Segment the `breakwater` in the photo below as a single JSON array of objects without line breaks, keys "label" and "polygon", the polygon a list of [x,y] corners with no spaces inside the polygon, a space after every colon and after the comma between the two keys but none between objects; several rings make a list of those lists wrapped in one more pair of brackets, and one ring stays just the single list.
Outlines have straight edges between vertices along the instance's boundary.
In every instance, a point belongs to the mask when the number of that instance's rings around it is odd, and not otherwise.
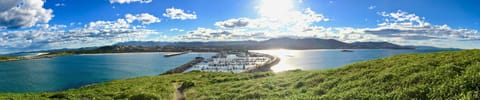
[{"label": "breakwater", "polygon": [[271,67],[279,63],[280,62],[280,58],[278,57],[266,54],[263,54],[266,56],[271,59],[271,60],[262,65],[257,66],[244,71],[244,73],[262,72],[264,72],[271,71]]},{"label": "breakwater", "polygon": [[188,52],[179,52],[181,53],[177,53],[167,54],[163,56],[165,57],[171,57],[180,55],[190,53]]},{"label": "breakwater", "polygon": [[177,67],[166,72],[160,75],[172,74],[177,73],[181,73],[185,71],[198,63],[202,62],[205,58],[201,57],[196,57],[195,59],[187,63]]}]

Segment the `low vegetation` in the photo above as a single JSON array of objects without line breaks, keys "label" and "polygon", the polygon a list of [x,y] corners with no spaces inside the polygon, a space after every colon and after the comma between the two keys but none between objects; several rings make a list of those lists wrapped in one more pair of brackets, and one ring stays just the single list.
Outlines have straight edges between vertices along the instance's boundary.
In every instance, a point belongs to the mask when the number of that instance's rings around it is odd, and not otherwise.
[{"label": "low vegetation", "polygon": [[175,89],[172,83],[177,83],[185,85],[184,95],[187,100],[198,99],[291,99],[397,99],[480,99],[480,50],[465,50],[463,51],[454,51],[423,54],[414,54],[400,55],[348,65],[337,69],[310,71],[304,71],[296,70],[278,73],[265,72],[257,73],[243,73],[239,74],[227,73],[216,73],[196,72],[136,78],[123,80],[119,80],[87,86],[78,89],[74,89],[58,92],[30,93],[19,94],[13,93],[8,93],[0,94],[0,99],[113,99],[171,99],[175,97]]},{"label": "low vegetation", "polygon": [[74,55],[76,53],[68,52],[52,52],[54,53],[50,53],[42,55],[37,56],[38,58],[51,57],[66,56]]},{"label": "low vegetation", "polygon": [[0,62],[5,61],[11,61],[15,60],[19,60],[22,58],[11,56],[0,56]]}]

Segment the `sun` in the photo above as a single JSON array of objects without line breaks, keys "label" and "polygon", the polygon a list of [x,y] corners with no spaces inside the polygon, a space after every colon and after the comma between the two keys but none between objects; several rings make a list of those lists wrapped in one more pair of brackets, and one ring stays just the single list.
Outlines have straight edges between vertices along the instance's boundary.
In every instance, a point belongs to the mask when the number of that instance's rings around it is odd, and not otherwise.
[{"label": "sun", "polygon": [[295,7],[294,0],[261,0],[259,3],[258,9],[259,14],[263,17],[276,17],[287,16],[293,11]]}]

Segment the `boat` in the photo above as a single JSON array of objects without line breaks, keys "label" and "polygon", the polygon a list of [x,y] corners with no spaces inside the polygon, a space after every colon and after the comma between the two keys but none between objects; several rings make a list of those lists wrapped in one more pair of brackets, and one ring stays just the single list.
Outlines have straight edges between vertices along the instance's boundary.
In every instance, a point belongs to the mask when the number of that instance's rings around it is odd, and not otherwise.
[{"label": "boat", "polygon": [[353,50],[341,50],[341,52],[353,52]]}]

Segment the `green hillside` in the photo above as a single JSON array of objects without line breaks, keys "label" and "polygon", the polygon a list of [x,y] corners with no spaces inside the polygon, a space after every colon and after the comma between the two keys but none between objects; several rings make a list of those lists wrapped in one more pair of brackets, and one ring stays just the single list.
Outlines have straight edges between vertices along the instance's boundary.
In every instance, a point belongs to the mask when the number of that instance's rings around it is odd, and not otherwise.
[{"label": "green hillside", "polygon": [[[297,99],[403,99],[415,98],[420,99],[480,99],[480,50],[465,50],[463,51],[456,51],[422,54],[416,54],[400,55],[353,64],[336,69],[312,71],[301,71],[297,70],[279,73],[245,73],[241,74],[223,73],[212,73],[194,72],[183,74],[179,74],[145,77],[113,81],[60,92],[35,93],[21,94],[0,94],[0,99],[46,99],[50,98],[55,99],[129,99],[133,100],[152,99],[172,99],[181,96],[182,90],[186,100],[197,99]],[[178,92],[176,87],[182,87]]]}]

